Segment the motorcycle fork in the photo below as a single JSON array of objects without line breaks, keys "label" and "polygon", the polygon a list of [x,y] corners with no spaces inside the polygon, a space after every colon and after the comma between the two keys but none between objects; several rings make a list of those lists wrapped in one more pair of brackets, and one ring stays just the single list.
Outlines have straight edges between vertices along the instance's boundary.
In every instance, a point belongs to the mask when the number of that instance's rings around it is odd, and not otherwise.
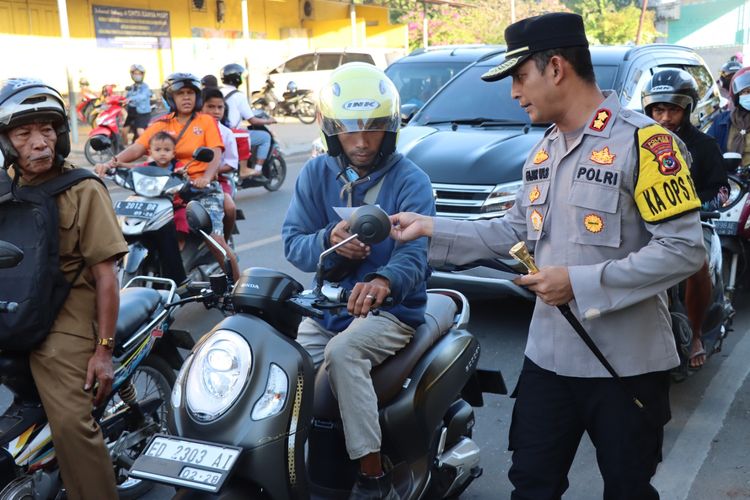
[{"label": "motorcycle fork", "polygon": [[728,282],[726,285],[726,293],[730,302],[733,300],[734,296],[736,281],[736,277],[738,265],[739,253],[733,253],[730,265],[730,269],[729,273]]}]

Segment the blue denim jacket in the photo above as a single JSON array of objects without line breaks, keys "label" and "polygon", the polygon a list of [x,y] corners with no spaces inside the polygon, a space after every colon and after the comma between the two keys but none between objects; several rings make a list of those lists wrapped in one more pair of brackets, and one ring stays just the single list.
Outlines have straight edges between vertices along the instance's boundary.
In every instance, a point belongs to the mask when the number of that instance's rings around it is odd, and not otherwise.
[{"label": "blue denim jacket", "polygon": [[150,102],[152,91],[146,83],[134,83],[127,92],[126,96],[129,101],[128,107],[136,107],[136,112],[141,114],[150,113],[151,109]]}]

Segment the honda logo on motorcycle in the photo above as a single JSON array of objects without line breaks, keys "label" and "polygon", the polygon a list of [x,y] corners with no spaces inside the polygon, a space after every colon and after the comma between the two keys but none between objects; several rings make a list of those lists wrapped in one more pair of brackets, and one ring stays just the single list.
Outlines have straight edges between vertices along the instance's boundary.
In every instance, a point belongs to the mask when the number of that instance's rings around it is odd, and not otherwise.
[{"label": "honda logo on motorcycle", "polygon": [[351,100],[343,104],[343,108],[346,110],[370,110],[378,108],[380,105],[377,101],[370,99],[357,99]]}]

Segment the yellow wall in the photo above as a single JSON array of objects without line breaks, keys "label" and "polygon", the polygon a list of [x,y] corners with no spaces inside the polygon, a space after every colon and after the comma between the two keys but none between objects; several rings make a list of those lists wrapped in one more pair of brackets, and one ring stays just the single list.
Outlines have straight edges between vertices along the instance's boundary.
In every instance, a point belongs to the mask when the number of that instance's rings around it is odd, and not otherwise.
[{"label": "yellow wall", "polygon": [[[248,0],[250,40],[241,40],[241,0],[225,0],[225,19],[220,23],[216,20],[217,0],[206,0],[202,11],[193,8],[191,0],[67,0],[71,40],[68,46],[58,38],[60,34],[56,0],[0,0],[0,50],[3,55],[3,63],[0,67],[0,78],[23,75],[40,77],[62,90],[66,88],[65,75],[66,62],[75,83],[81,77],[86,77],[94,89],[106,83],[116,83],[121,89],[130,83],[128,68],[133,62],[146,66],[146,82],[158,89],[165,76],[174,71],[189,71],[201,76],[208,73],[218,74],[220,67],[231,62],[247,64],[250,70],[252,88],[259,88],[263,81],[265,72],[292,56],[317,48],[345,48],[362,47],[403,51],[406,26],[389,25],[387,8],[356,6],[356,39],[353,45],[348,3],[314,0],[314,20],[300,20],[300,0]],[[92,15],[92,5],[100,5],[170,11],[171,49],[102,48],[97,46]]]}]

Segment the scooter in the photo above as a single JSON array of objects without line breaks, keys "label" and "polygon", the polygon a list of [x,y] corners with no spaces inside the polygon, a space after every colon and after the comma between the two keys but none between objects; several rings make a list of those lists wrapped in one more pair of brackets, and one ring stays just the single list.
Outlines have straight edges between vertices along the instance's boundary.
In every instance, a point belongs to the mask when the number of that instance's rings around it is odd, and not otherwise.
[{"label": "scooter", "polygon": [[[724,340],[731,330],[732,321],[735,313],[733,306],[724,286],[722,246],[718,233],[713,222],[721,217],[719,212],[701,212],[701,221],[704,237],[704,243],[707,249],[709,275],[711,279],[711,304],[706,312],[701,331],[701,337],[707,356],[720,352],[722,348]],[[693,331],[687,314],[687,310],[684,300],[684,282],[668,289],[669,308],[675,341],[680,360],[680,365],[671,371],[672,379],[678,382],[683,380],[688,376],[690,354]]]},{"label": "scooter", "polygon": [[253,93],[253,97],[252,104],[256,109],[260,109],[273,116],[290,116],[298,118],[303,124],[310,124],[315,121],[316,109],[311,90],[298,89],[297,84],[291,80],[287,85],[287,89],[282,95],[282,99],[279,99],[274,91],[275,84],[269,77],[260,91]]},{"label": "scooter", "polygon": [[[161,267],[159,253],[153,237],[155,233],[174,220],[174,211],[173,198],[177,193],[185,202],[199,197],[211,192],[209,188],[201,190],[192,187],[183,175],[173,173],[166,169],[150,166],[133,168],[116,168],[107,176],[120,186],[135,193],[131,196],[113,204],[115,213],[122,232],[128,244],[128,254],[124,257],[119,269],[120,283],[125,283],[135,276],[144,275],[159,276]],[[205,241],[200,235],[190,232],[187,237],[181,253],[184,268],[189,278],[198,281],[205,280],[215,271],[218,265]],[[203,147],[194,152],[192,161],[209,162],[213,159],[213,150]],[[106,139],[98,138],[93,140],[95,148],[108,148]]]},{"label": "scooter", "polygon": [[[114,373],[111,397],[92,412],[102,431],[115,470],[120,498],[137,498],[153,487],[153,483],[128,476],[128,469],[153,434],[170,432],[173,411],[168,399],[175,380],[175,370],[181,366],[183,358],[178,348],[191,349],[195,344],[187,332],[172,330],[174,307],[180,303],[175,295],[176,285],[173,281],[151,277],[137,277],[120,292],[120,310],[116,325],[116,346],[113,353]],[[0,357],[0,383],[13,393],[13,402],[0,416],[0,498],[7,500],[35,499],[46,500],[65,498],[64,486],[61,481],[49,424],[32,377],[27,353],[1,352]],[[20,250],[0,241],[0,266],[5,267],[17,264],[24,256]],[[0,312],[13,313],[14,304],[0,302]],[[140,283],[162,289],[136,287]]]},{"label": "scooter", "polygon": [[89,119],[88,119],[90,112],[93,107],[98,96],[94,91],[92,91],[87,80],[83,78],[79,79],[80,93],[80,99],[76,106],[76,114],[79,121],[83,123],[89,123]]},{"label": "scooter", "polygon": [[730,188],[729,198],[719,210],[720,218],[715,221],[716,230],[720,237],[725,257],[725,265],[724,274],[727,294],[730,300],[733,300],[736,290],[738,278],[744,276],[748,266],[748,256],[750,233],[750,165],[742,166],[740,153],[724,153],[725,168],[730,174],[728,175]]},{"label": "scooter", "polygon": [[[269,133],[271,138],[271,144],[268,156],[265,161],[262,168],[262,172],[266,180],[260,181],[253,178],[240,179],[238,170],[233,173],[236,190],[247,189],[257,187],[262,187],[271,192],[277,191],[282,185],[285,179],[287,171],[287,166],[281,150],[271,130],[264,125],[251,126],[252,129],[265,131]],[[247,160],[249,165],[253,163],[256,156],[258,147],[251,144],[251,157]]]},{"label": "scooter", "polygon": [[[345,308],[348,292],[321,279],[322,262],[343,243],[321,253],[315,289],[304,291],[301,284],[281,272],[260,268],[247,269],[233,287],[230,279],[213,279],[194,300],[233,313],[201,338],[180,371],[172,396],[177,436],[155,436],[131,468],[131,477],[154,480],[181,488],[175,498],[268,499],[321,499],[348,498],[359,467],[347,457],[337,402],[331,392],[325,368],[314,371],[311,357],[295,340],[300,317],[321,317],[324,311]],[[506,394],[501,372],[477,369],[480,344],[466,328],[469,318],[469,303],[462,294],[449,290],[429,291],[425,321],[405,348],[371,372],[378,397],[383,438],[382,452],[392,459],[394,484],[401,499],[454,498],[482,473],[479,461],[480,449],[472,439],[474,420],[472,406],[483,406],[483,392]],[[377,206],[367,205],[357,209],[350,220],[353,236],[370,245],[386,239],[391,227],[387,217]],[[188,206],[188,219],[205,233],[208,222],[205,213]]]},{"label": "scooter", "polygon": [[[124,96],[112,95],[105,98],[105,104],[106,108],[98,114],[94,120],[93,128],[89,133],[88,138],[84,146],[84,155],[91,165],[95,165],[98,163],[105,163],[124,149],[121,133],[127,114],[126,110],[127,100]],[[104,138],[108,139],[110,146],[106,149],[97,149],[93,147],[92,142],[95,138]]]}]

